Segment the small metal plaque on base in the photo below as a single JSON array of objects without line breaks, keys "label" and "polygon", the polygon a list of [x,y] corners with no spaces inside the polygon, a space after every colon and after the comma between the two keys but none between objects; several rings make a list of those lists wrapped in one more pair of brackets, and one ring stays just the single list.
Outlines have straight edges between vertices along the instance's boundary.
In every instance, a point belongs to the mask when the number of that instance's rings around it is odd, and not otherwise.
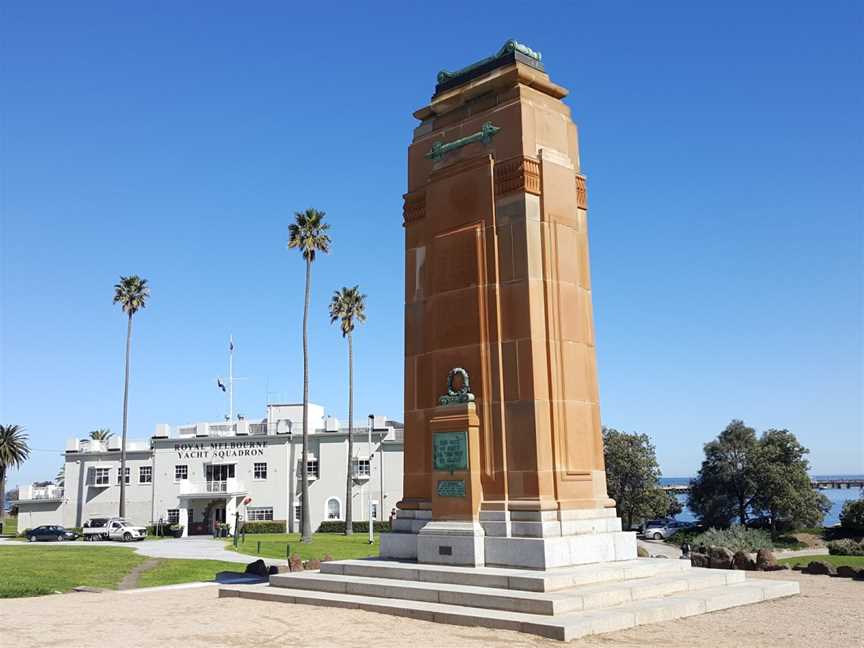
[{"label": "small metal plaque on base", "polygon": [[437,483],[437,495],[440,497],[466,497],[466,492],[464,480],[439,480]]}]

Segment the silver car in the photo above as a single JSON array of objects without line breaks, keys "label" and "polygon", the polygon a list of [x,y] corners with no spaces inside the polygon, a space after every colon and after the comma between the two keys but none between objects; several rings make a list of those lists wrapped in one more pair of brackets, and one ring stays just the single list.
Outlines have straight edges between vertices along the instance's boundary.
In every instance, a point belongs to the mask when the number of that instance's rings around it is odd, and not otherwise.
[{"label": "silver car", "polygon": [[679,531],[689,528],[693,525],[686,522],[682,522],[666,520],[652,520],[645,523],[642,534],[646,539],[664,540],[672,536]]}]

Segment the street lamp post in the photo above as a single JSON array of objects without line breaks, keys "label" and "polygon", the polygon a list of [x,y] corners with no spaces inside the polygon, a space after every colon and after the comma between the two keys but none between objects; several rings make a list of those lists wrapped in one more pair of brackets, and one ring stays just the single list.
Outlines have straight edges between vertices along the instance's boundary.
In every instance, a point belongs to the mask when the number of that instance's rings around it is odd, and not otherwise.
[{"label": "street lamp post", "polygon": [[372,515],[372,491],[371,486],[372,482],[371,477],[372,455],[372,432],[374,420],[374,415],[370,414],[368,416],[368,442],[369,488],[367,488],[367,513],[369,540],[370,545],[374,543],[373,530],[374,521]]}]

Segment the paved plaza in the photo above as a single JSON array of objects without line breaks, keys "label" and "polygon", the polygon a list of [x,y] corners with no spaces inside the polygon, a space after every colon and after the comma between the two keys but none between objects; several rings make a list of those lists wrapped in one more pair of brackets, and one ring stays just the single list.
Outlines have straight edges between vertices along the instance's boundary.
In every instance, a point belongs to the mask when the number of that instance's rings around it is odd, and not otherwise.
[{"label": "paved plaza", "polygon": [[[219,599],[216,586],[181,589],[137,590],[133,592],[77,593],[4,601],[0,607],[0,624],[10,645],[41,647],[62,645],[71,648],[92,646],[93,610],[99,609],[100,643],[122,642],[142,648],[158,648],[175,643],[180,635],[185,648],[233,648],[237,646],[326,646],[350,648],[367,644],[380,647],[412,645],[474,647],[499,645],[513,648],[527,646],[561,646],[560,642],[503,630],[445,625],[407,618],[397,618],[360,610],[283,604],[230,598]],[[778,574],[753,574],[754,579],[797,580],[801,588],[801,596],[659,624],[574,641],[568,646],[612,648],[655,645],[667,648],[739,648],[743,646],[802,648],[823,645],[829,636],[833,645],[856,645],[864,633],[864,610],[861,606],[861,582],[784,572]],[[39,624],[31,621],[38,614]]]}]

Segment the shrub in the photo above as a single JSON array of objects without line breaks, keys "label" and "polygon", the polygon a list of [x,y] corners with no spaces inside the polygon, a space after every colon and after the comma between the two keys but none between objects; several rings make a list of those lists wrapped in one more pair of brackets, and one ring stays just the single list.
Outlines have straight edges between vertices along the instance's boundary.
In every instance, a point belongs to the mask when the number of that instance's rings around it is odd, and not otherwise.
[{"label": "shrub", "polygon": [[853,532],[864,533],[864,498],[859,498],[861,499],[848,501],[844,505],[840,517],[841,526],[845,529]]},{"label": "shrub", "polygon": [[242,532],[248,534],[286,533],[286,524],[285,520],[274,520],[272,521],[248,521],[243,524],[242,528]]},{"label": "shrub", "polygon": [[740,525],[734,525],[729,528],[720,530],[711,528],[693,539],[692,545],[718,546],[726,548],[733,552],[738,551],[753,552],[762,549],[772,549],[773,545],[770,534],[765,530],[749,529]]},{"label": "shrub", "polygon": [[829,550],[829,554],[833,555],[848,556],[864,556],[864,542],[857,542],[851,539],[844,539],[842,540],[832,541],[827,544]]},{"label": "shrub", "polygon": [[[321,522],[317,530],[318,533],[345,533],[345,522],[333,520]],[[368,533],[368,522],[364,521],[354,521],[352,525],[354,533]],[[373,527],[373,532],[390,532],[390,522],[375,521]]]}]

